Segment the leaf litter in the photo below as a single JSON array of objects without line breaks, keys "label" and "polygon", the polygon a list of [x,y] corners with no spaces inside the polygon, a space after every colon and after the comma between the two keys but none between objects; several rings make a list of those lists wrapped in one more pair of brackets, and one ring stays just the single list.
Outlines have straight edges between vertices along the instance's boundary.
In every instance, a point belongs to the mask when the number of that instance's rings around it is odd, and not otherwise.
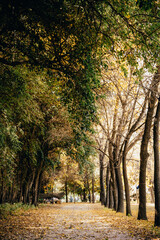
[{"label": "leaf litter", "polygon": [[50,205],[48,204],[39,206],[39,208],[20,212],[16,215],[12,216],[8,216],[7,219],[0,219],[0,239],[7,240],[38,239],[50,240],[54,239],[59,240],[63,239],[78,240],[88,239],[89,240],[106,240],[110,239],[119,240],[128,240],[145,239],[143,240],[152,239],[159,239],[156,231],[153,227],[153,223],[146,221],[139,221],[134,217],[126,217],[124,214],[116,213],[113,211],[105,208],[99,204],[79,203],[72,203],[64,204],[59,205],[54,204]]}]

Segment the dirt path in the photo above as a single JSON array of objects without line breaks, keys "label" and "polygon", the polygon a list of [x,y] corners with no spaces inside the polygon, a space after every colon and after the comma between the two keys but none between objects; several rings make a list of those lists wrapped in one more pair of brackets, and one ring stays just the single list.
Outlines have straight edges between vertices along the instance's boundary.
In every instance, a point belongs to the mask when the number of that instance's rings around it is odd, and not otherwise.
[{"label": "dirt path", "polygon": [[70,239],[71,240],[82,240],[86,239],[91,240],[106,240],[110,239],[119,240],[128,240],[145,239],[147,238],[134,237],[129,235],[124,229],[122,224],[122,228],[116,229],[110,225],[113,221],[113,217],[111,215],[107,215],[104,207],[99,204],[75,203],[70,204],[52,205],[46,205],[37,209],[33,209],[23,212],[18,213],[17,215],[11,216],[8,218],[0,221],[0,239],[7,240],[11,239],[14,240],[23,240],[28,239],[33,240],[37,239],[52,240]]}]

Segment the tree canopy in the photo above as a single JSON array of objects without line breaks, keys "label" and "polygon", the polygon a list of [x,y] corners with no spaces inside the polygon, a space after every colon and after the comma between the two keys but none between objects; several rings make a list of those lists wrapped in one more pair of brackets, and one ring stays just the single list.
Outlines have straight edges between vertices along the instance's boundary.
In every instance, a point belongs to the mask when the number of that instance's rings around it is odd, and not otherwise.
[{"label": "tree canopy", "polygon": [[[116,178],[117,184],[122,184],[120,167],[121,161],[126,167],[126,155],[133,140],[132,135],[139,129],[146,105],[140,106],[144,99],[148,101],[153,94],[153,89],[148,89],[150,81],[143,83],[144,73],[153,73],[160,64],[159,46],[160,24],[160,2],[155,0],[144,1],[94,0],[30,0],[26,1],[14,0],[0,1],[0,71],[1,75],[0,88],[0,147],[1,159],[0,168],[1,188],[0,202],[17,200],[37,204],[38,196],[41,184],[47,171],[53,170],[60,165],[60,156],[62,152],[77,161],[79,167],[75,167],[76,171],[81,170],[82,178],[89,193],[91,189],[87,185],[91,180],[92,171],[90,155],[94,154],[93,145],[96,150],[93,140],[94,128],[94,124],[100,122],[102,113],[107,113],[106,108],[111,109],[113,118],[107,119],[107,114],[104,119],[107,130],[100,124],[105,134],[105,148],[101,147],[100,159],[103,166],[102,160],[108,150],[110,161],[112,184],[114,184],[114,168],[117,172]],[[103,102],[103,111],[96,101]],[[116,157],[116,164],[111,160]],[[138,139],[142,136],[137,132]],[[123,194],[121,190],[121,198],[123,201]],[[116,196],[116,182],[115,184],[115,198]],[[76,181],[72,179],[73,186]]]}]

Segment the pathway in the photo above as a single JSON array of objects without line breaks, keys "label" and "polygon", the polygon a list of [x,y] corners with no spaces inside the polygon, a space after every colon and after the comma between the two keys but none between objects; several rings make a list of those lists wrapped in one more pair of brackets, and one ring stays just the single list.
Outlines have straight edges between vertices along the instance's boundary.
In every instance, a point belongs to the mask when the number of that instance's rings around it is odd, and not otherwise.
[{"label": "pathway", "polygon": [[[103,207],[99,205],[95,204],[96,205],[90,204],[69,204],[63,206],[59,209],[57,209],[57,213],[54,216],[54,223],[48,225],[48,231],[44,237],[43,235],[43,239],[48,240],[54,239],[59,240],[61,239],[80,240],[86,239],[91,240],[106,240],[110,239],[119,240],[126,240],[124,239],[131,240],[136,239],[135,237],[131,237],[126,233],[115,230],[110,225],[106,223],[104,213],[101,215],[103,211]],[[53,217],[52,213],[47,217]]]},{"label": "pathway", "polygon": [[62,204],[58,205],[54,204],[53,205],[49,204],[44,207],[40,208],[36,210],[31,210],[23,213],[17,216],[12,216],[0,223],[2,227],[0,239],[6,240],[10,239],[15,240],[27,240],[25,239],[34,240],[41,240],[39,239],[48,240],[68,240],[66,239],[75,240],[106,240],[110,239],[119,240],[130,240],[143,239],[136,237],[132,237],[128,234],[122,230],[121,231],[114,228],[112,228],[110,221],[108,221],[109,216],[107,217],[105,212],[104,207],[99,204],[79,203],[71,203],[67,204]]}]

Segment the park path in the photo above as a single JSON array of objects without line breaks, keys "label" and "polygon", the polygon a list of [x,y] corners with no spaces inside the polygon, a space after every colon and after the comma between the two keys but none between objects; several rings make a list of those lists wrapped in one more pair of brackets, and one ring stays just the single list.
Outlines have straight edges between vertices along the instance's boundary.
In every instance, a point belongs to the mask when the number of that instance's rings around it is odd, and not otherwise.
[{"label": "park path", "polygon": [[11,239],[14,240],[38,240],[42,239],[47,240],[63,240],[67,239],[74,240],[82,240],[86,239],[91,240],[106,240],[110,239],[119,240],[129,240],[144,239],[137,236],[135,237],[131,236],[123,230],[123,225],[117,229],[111,225],[113,220],[112,215],[107,215],[104,207],[99,204],[79,203],[70,203],[66,204],[48,204],[37,209],[33,209],[10,217],[0,222],[1,226],[1,235],[0,239],[7,240]]},{"label": "park path", "polygon": [[92,240],[106,240],[110,239],[119,240],[124,240],[137,239],[134,237],[132,237],[122,231],[117,230],[112,228],[111,224],[106,223],[106,217],[104,213],[104,209],[101,205],[93,204],[89,204],[71,204],[65,205],[58,209],[57,213],[54,217],[54,224],[49,225],[49,230],[46,235],[43,239],[47,240],[56,239],[60,239],[81,240],[85,239]]}]

